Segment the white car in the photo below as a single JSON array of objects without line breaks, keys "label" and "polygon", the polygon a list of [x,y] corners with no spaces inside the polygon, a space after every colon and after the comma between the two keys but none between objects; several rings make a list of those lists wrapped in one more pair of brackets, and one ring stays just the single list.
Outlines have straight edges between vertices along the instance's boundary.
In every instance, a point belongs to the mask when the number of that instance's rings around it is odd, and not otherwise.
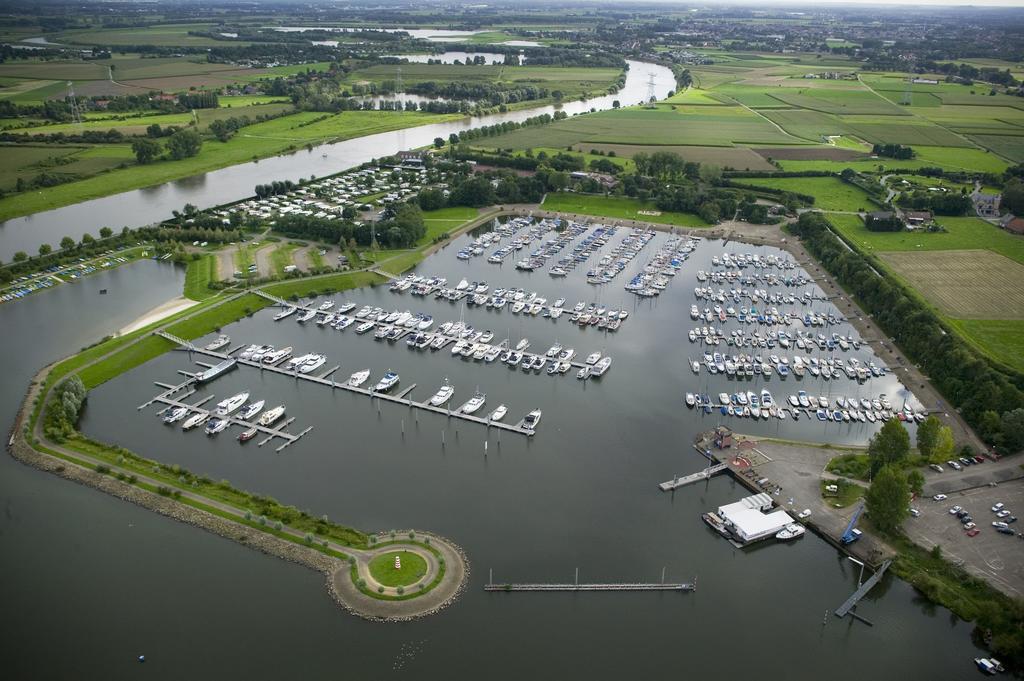
[{"label": "white car", "polygon": [[808,518],[811,514],[811,510],[809,509],[805,509],[799,513],[798,516],[799,519],[804,519]]},{"label": "white car", "polygon": [[1005,518],[1011,515],[1011,512],[1008,510],[1000,510],[996,515],[1000,518]]},{"label": "white car", "polygon": [[921,514],[919,510],[915,508],[912,507],[908,509],[908,511],[912,517],[919,517]]},{"label": "white car", "polygon": [[1004,509],[1004,503],[1000,502],[995,504],[995,505],[991,507],[992,512],[997,513]]},{"label": "white car", "polygon": [[944,500],[948,498],[946,494],[940,494],[942,493],[938,494],[937,494],[932,497],[934,501],[940,501]]},{"label": "white car", "polygon": [[1008,524],[1004,522],[1000,521],[994,521],[993,523],[992,521],[992,526],[998,528],[1008,528]]},{"label": "white car", "polygon": [[949,509],[949,513],[952,515],[956,515],[958,513],[962,510],[963,510],[961,506],[957,505]]}]

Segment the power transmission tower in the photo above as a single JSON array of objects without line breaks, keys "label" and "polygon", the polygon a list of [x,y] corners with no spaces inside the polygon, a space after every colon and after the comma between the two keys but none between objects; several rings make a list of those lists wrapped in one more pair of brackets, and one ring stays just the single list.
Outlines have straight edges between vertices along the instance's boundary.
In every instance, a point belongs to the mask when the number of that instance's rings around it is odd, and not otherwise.
[{"label": "power transmission tower", "polygon": [[67,90],[67,99],[70,103],[72,123],[81,125],[82,121],[81,111],[77,103],[73,88],[73,83],[69,80],[67,83],[68,92]]}]

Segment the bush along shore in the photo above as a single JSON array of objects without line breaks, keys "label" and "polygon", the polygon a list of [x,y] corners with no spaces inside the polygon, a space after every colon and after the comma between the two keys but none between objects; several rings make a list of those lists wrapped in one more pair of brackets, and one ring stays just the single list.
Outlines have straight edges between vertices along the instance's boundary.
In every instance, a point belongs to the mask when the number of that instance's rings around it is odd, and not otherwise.
[{"label": "bush along shore", "polygon": [[[77,374],[145,343],[154,336],[142,332],[123,343],[102,343],[39,372],[32,383],[15,421],[7,447],[18,461],[97,489],[261,551],[324,573],[330,595],[351,613],[374,620],[387,621],[417,619],[449,606],[462,591],[468,572],[468,561],[463,551],[451,541],[437,535],[407,531],[403,536],[369,535],[265,496],[238,490],[225,480],[217,482],[172,464],[156,462],[121,448],[86,438],[75,429],[80,408],[87,398],[86,386]],[[383,553],[397,550],[415,551],[432,565],[431,580],[409,589],[379,589],[378,584],[363,584],[349,576]],[[250,312],[223,302],[179,319],[177,325],[212,315],[226,324]],[[115,373],[121,373],[135,365],[128,363]],[[223,305],[229,315],[217,310]]]}]

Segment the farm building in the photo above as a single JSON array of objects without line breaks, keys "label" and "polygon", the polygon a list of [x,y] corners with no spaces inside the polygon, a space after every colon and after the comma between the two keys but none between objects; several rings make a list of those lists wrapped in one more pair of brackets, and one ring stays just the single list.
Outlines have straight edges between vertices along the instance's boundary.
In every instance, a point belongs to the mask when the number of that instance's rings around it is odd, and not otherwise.
[{"label": "farm building", "polygon": [[1001,195],[987,194],[979,192],[975,192],[971,195],[977,214],[982,217],[998,217],[1000,208]]},{"label": "farm building", "polygon": [[907,228],[908,229],[912,229],[925,226],[932,222],[933,218],[931,211],[905,211],[904,216]]},{"label": "farm building", "polygon": [[1014,234],[1024,234],[1024,218],[1017,217],[1011,214],[1007,214],[999,223],[1002,228]]}]

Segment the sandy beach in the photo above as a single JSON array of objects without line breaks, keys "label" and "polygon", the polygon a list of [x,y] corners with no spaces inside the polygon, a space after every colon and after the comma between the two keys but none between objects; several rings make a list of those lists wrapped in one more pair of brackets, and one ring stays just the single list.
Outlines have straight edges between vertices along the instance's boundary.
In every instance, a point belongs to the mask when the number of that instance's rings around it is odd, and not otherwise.
[{"label": "sandy beach", "polygon": [[164,303],[154,308],[118,331],[116,335],[123,335],[131,332],[166,318],[188,308],[198,304],[198,302],[179,296]]}]

